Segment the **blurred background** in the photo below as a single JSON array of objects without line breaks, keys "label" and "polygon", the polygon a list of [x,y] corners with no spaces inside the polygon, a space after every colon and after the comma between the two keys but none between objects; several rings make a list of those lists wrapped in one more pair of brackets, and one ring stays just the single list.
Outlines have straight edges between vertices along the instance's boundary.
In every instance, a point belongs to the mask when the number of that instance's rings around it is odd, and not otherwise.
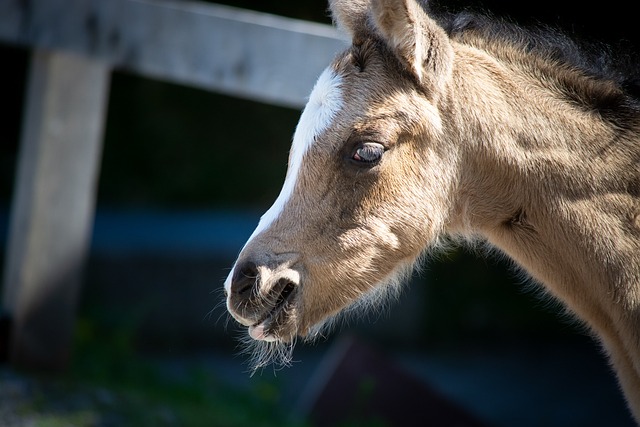
[{"label": "blurred background", "polygon": [[[220,289],[235,256],[279,191],[284,178],[290,141],[301,111],[189,88],[116,70],[112,73],[91,250],[85,267],[73,341],[73,358],[67,371],[46,374],[13,369],[5,361],[0,364],[0,425],[97,425],[187,425],[198,426],[313,425],[314,413],[323,407],[309,403],[310,395],[321,396],[337,359],[345,360],[357,353],[382,358],[380,370],[389,365],[453,405],[452,410],[467,413],[480,425],[499,426],[633,426],[612,374],[600,350],[579,325],[514,272],[508,262],[459,249],[430,261],[411,281],[398,301],[380,313],[353,319],[316,345],[298,345],[292,368],[267,368],[251,376],[237,342],[240,331],[227,318]],[[443,0],[436,3],[453,11],[471,7],[529,25],[543,23],[581,37],[638,51],[637,15],[621,0],[588,6],[574,1],[525,3],[493,1]],[[0,44],[0,103],[4,116],[0,123],[0,258],[5,260],[9,210],[14,186],[30,52],[23,46]],[[330,25],[325,1],[226,0],[219,3]],[[345,413],[336,425],[398,425],[393,418],[368,410]],[[376,385],[374,372],[361,377],[360,399],[366,399]],[[427,413],[421,425],[429,425]]]}]

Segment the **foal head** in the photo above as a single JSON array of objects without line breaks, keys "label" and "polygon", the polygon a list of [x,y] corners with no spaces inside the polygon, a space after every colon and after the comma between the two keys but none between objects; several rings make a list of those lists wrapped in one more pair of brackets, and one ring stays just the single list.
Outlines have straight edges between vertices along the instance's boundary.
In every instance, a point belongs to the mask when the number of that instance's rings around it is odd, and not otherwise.
[{"label": "foal head", "polygon": [[359,301],[393,288],[402,272],[408,269],[424,249],[435,241],[447,219],[448,202],[454,180],[456,152],[443,143],[444,126],[437,105],[451,73],[452,49],[446,35],[414,1],[378,0],[371,1],[331,1],[334,20],[352,37],[352,46],[337,57],[320,76],[309,98],[294,135],[285,182],[279,196],[263,217],[241,252],[225,283],[228,309],[235,319],[248,328],[250,337],[259,342],[290,343],[297,337],[312,337],[327,320]]}]

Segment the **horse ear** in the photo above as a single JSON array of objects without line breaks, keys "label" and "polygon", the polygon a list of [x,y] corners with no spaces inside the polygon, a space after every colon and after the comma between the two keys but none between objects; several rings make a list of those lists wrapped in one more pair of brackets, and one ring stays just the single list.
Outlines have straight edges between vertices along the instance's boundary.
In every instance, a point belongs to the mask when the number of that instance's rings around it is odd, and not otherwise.
[{"label": "horse ear", "polygon": [[371,14],[374,26],[389,46],[396,54],[409,71],[413,73],[420,83],[424,85],[432,85],[434,89],[440,86],[450,72],[453,53],[447,34],[423,9],[415,0],[371,0]]},{"label": "horse ear", "polygon": [[340,29],[348,34],[353,39],[355,39],[359,33],[366,25],[367,13],[370,1],[368,0],[329,0],[329,5],[334,24]]}]

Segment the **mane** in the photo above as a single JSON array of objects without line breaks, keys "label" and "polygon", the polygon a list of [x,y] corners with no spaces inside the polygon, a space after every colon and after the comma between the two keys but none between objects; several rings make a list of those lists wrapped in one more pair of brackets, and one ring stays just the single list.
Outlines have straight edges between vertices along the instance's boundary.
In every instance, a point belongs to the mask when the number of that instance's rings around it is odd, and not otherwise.
[{"label": "mane", "polygon": [[542,26],[527,28],[519,26],[506,20],[488,15],[465,11],[457,14],[437,14],[440,24],[453,40],[487,51],[499,60],[509,63],[552,83],[555,89],[560,89],[568,100],[585,109],[599,113],[603,118],[621,129],[637,129],[640,125],[640,73],[636,56],[605,45],[575,40],[559,30]]}]

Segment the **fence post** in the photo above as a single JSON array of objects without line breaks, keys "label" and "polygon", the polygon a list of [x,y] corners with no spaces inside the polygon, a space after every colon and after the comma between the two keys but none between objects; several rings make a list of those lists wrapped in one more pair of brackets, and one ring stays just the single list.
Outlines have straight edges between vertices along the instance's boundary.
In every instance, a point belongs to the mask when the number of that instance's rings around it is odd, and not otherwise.
[{"label": "fence post", "polygon": [[83,262],[88,248],[93,218],[110,74],[109,66],[98,61],[57,51],[35,50],[32,57],[15,188],[13,197],[4,281],[3,310],[10,320],[9,358],[13,364],[29,368],[51,370],[62,369],[68,364]]}]

